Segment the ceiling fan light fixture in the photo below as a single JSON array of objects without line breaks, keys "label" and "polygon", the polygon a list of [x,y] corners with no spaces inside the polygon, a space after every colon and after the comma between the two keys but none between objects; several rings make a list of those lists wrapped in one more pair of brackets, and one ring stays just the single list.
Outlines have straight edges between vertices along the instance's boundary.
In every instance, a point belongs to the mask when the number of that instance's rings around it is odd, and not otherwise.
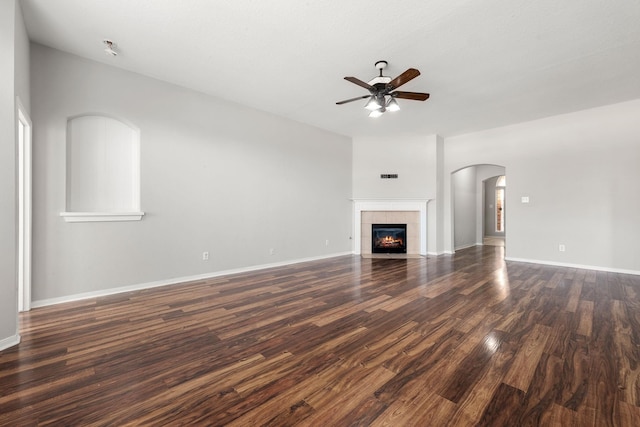
[{"label": "ceiling fan light fixture", "polygon": [[374,118],[380,117],[384,112],[384,109],[381,108],[381,109],[374,110],[370,112],[369,117]]},{"label": "ceiling fan light fixture", "polygon": [[383,107],[382,106],[379,102],[375,96],[371,96],[369,100],[365,106],[365,108],[372,111],[381,109]]},{"label": "ceiling fan light fixture", "polygon": [[399,111],[400,109],[400,107],[395,98],[392,97],[387,104],[387,110],[391,111],[392,112]]}]

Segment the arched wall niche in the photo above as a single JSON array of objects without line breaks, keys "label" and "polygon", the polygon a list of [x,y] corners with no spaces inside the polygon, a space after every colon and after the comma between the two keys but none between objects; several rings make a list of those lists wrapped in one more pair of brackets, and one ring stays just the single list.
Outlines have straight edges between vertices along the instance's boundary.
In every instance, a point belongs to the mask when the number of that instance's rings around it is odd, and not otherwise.
[{"label": "arched wall niche", "polygon": [[69,222],[140,220],[144,214],[140,207],[140,132],[138,128],[120,119],[104,114],[83,114],[71,117],[67,121],[66,160],[66,211],[60,214]]}]

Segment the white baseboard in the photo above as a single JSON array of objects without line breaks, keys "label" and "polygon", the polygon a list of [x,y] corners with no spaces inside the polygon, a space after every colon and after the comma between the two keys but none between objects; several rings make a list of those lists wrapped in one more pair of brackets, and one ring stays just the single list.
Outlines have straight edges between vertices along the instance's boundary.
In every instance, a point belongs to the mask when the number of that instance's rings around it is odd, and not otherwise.
[{"label": "white baseboard", "polygon": [[8,337],[4,339],[0,340],[0,351],[19,344],[21,340],[21,338],[19,334],[15,334],[15,335]]},{"label": "white baseboard", "polygon": [[462,250],[465,249],[477,246],[479,244],[477,243],[469,243],[471,244],[467,244],[457,247],[454,248],[454,251]]},{"label": "white baseboard", "polygon": [[640,275],[640,271],[635,270],[631,270],[612,268],[607,267],[586,265],[578,264],[555,262],[551,261],[526,259],[509,257],[505,257],[505,261],[510,261],[530,263],[564,267],[582,269],[593,270],[616,273],[636,275]]},{"label": "white baseboard", "polygon": [[177,284],[181,283],[207,279],[223,276],[254,271],[271,268],[284,266],[313,261],[332,258],[352,254],[351,252],[340,253],[322,256],[305,258],[274,263],[253,266],[189,276],[144,283],[77,294],[54,298],[32,301],[31,308],[35,308],[87,299],[152,288]]}]

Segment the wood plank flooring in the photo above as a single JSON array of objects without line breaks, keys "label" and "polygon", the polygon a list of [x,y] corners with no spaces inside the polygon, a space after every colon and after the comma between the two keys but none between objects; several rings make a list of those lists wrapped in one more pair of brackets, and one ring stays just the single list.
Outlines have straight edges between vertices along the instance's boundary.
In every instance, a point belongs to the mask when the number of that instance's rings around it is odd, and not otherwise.
[{"label": "wood plank flooring", "polygon": [[22,344],[0,353],[0,426],[58,425],[65,426],[175,425],[290,426],[640,426],[640,276],[618,274],[503,261],[503,247],[484,246],[460,250],[456,255],[413,259],[365,259],[349,256],[34,309],[21,316]]}]

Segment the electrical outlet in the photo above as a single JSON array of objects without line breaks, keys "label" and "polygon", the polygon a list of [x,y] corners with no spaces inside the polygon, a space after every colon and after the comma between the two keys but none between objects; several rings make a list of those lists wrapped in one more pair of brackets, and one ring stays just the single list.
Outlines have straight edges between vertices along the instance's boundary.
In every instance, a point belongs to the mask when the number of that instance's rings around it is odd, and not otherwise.
[{"label": "electrical outlet", "polygon": [[209,253],[210,252],[206,251],[202,253],[202,260],[204,261],[209,260]]},{"label": "electrical outlet", "polygon": [[330,240],[326,239],[325,244],[325,246],[329,246],[329,241]]},{"label": "electrical outlet", "polygon": [[559,247],[558,248],[560,252],[565,252],[566,250],[566,248],[564,244],[559,244]]},{"label": "electrical outlet", "polygon": [[274,255],[275,254],[275,250],[274,248],[270,248],[269,253],[270,255]]}]

